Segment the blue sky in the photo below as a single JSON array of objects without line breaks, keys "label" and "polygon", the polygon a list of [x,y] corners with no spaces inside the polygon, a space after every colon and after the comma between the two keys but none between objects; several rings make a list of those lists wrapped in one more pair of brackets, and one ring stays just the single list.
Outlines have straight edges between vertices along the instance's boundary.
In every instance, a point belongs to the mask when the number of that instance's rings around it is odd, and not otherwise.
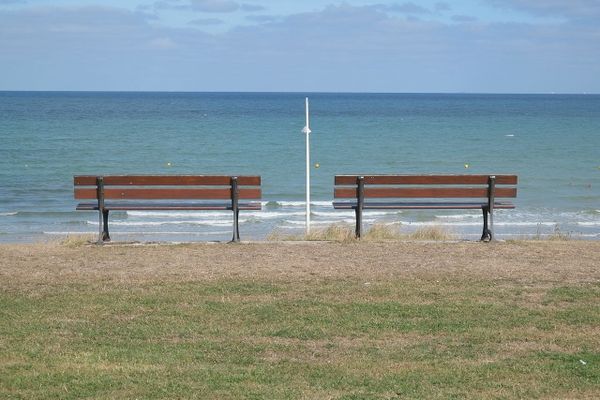
[{"label": "blue sky", "polygon": [[294,0],[87,0],[0,0],[0,90],[103,90],[192,91],[475,92],[514,93],[600,93],[600,0],[492,0],[424,1],[348,0],[344,1]]}]

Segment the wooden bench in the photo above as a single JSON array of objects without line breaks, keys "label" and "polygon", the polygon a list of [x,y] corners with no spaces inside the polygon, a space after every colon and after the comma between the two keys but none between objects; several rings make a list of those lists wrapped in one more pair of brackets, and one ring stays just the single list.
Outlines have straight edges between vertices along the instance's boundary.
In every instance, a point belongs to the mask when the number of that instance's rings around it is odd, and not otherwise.
[{"label": "wooden bench", "polygon": [[517,190],[517,175],[336,175],[334,183],[334,201],[333,205],[335,209],[353,209],[356,213],[356,237],[360,239],[362,232],[362,211],[370,209],[481,209],[483,213],[483,226],[482,241],[490,241],[493,237],[493,213],[495,209],[511,209],[515,207],[510,201],[497,201],[498,198],[516,198]]},{"label": "wooden bench", "polygon": [[91,202],[81,202],[76,206],[76,210],[99,211],[99,242],[110,241],[108,218],[110,211],[135,210],[158,210],[162,211],[179,210],[231,210],[233,214],[233,243],[240,240],[238,223],[240,210],[261,210],[261,201],[252,201],[240,202],[240,200],[259,200],[261,196],[261,176],[158,175],[90,176],[74,176],[74,198],[80,200],[95,200]]}]

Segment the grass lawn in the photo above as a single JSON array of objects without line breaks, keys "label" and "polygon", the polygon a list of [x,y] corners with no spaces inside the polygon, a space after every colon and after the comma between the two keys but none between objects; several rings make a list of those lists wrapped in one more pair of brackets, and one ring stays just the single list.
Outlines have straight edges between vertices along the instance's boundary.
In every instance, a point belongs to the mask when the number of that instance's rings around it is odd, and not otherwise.
[{"label": "grass lawn", "polygon": [[[40,280],[35,274],[0,285],[0,398],[74,398],[331,399],[447,399],[600,398],[600,282],[563,282],[557,279],[532,280],[467,273],[387,274],[335,276],[303,274],[273,278],[265,274],[201,278],[184,274],[173,276],[163,270],[144,280],[103,274],[82,279],[66,276]],[[118,249],[106,256],[113,259],[129,250]],[[65,256],[63,263],[74,262]]]}]

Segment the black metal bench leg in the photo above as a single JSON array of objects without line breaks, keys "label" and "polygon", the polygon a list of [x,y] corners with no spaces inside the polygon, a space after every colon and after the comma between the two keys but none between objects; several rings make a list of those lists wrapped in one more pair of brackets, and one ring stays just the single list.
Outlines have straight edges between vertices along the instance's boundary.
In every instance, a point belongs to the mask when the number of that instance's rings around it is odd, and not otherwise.
[{"label": "black metal bench leg", "polygon": [[364,177],[360,175],[357,179],[357,193],[356,216],[356,229],[355,234],[357,239],[361,239],[362,229],[362,215],[364,204]]},{"label": "black metal bench leg", "polygon": [[488,242],[492,240],[492,232],[488,227],[488,217],[489,209],[486,207],[482,207],[483,217],[483,231],[481,239],[481,241]]},{"label": "black metal bench leg", "polygon": [[100,236],[98,239],[98,243],[110,242],[110,235],[108,232],[108,211],[110,210],[100,210]]},{"label": "black metal bench leg", "polygon": [[109,228],[108,222],[109,216],[109,210],[103,210],[102,212],[103,226],[101,238],[102,242],[106,242],[110,241]]},{"label": "black metal bench leg", "polygon": [[355,209],[356,213],[356,223],[355,234],[356,238],[360,239],[362,232],[362,210],[358,207]]},{"label": "black metal bench leg", "polygon": [[239,225],[239,210],[240,209],[236,210],[236,239],[239,243],[240,240]]},{"label": "black metal bench leg", "polygon": [[232,242],[236,243],[240,241],[239,228],[239,210],[234,210],[233,213],[233,220],[234,218],[233,225],[233,235]]}]

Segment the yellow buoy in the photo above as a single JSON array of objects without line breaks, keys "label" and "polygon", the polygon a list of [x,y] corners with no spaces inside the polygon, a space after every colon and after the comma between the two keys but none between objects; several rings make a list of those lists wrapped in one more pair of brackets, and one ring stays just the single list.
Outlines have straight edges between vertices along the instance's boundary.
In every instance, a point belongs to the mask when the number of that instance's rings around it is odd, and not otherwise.
[{"label": "yellow buoy", "polygon": [[172,166],[171,162],[167,162],[166,165],[167,167],[171,167]]},{"label": "yellow buoy", "polygon": [[315,168],[319,168],[320,166],[320,164],[319,163],[315,163],[314,167],[315,165]]},{"label": "yellow buoy", "polygon": [[469,164],[464,164],[464,168],[467,169],[469,168]]}]

